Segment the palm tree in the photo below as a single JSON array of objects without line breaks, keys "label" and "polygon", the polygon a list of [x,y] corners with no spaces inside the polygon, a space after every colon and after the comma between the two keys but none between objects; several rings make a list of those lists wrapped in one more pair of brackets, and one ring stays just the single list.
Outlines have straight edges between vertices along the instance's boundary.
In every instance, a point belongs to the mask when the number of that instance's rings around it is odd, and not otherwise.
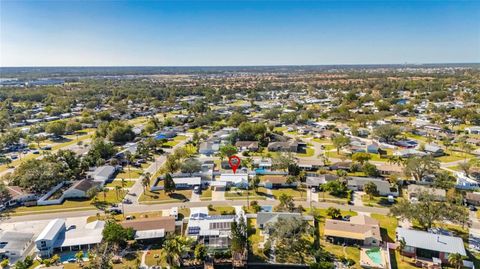
[{"label": "palm tree", "polygon": [[122,188],[125,188],[126,183],[124,178],[121,178],[121,184]]},{"label": "palm tree", "polygon": [[116,199],[118,202],[119,198],[119,192],[121,188],[122,190],[122,187],[120,186],[115,186]]},{"label": "palm tree", "polygon": [[83,257],[84,255],[83,251],[79,250],[81,251],[79,251],[75,254],[75,258],[77,262],[77,263],[81,263],[83,261]]},{"label": "palm tree", "polygon": [[142,183],[143,189],[144,187],[144,195],[146,190],[146,189],[150,184],[151,173],[149,172],[147,172],[143,174]]},{"label": "palm tree", "polygon": [[457,269],[458,269],[462,268],[463,264],[464,256],[459,253],[453,253],[455,254],[450,254],[448,257],[448,262]]},{"label": "palm tree", "polygon": [[131,178],[131,163],[133,162],[134,158],[134,156],[129,152],[131,151],[126,151],[125,153],[125,157],[127,161],[128,169],[128,177]]},{"label": "palm tree", "polygon": [[163,244],[164,254],[168,264],[173,267],[182,266],[182,257],[189,249],[191,242],[186,238],[181,236],[169,235],[166,239]]}]

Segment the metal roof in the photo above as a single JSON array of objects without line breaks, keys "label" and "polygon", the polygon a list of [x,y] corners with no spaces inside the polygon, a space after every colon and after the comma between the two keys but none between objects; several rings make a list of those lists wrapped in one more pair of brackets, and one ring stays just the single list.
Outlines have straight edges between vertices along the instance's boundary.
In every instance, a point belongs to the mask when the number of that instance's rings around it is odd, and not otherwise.
[{"label": "metal roof", "polygon": [[463,240],[459,237],[449,236],[445,235],[426,232],[417,230],[407,229],[399,227],[396,231],[398,240],[404,239],[407,246],[429,250],[450,253],[458,253],[466,257],[466,252],[464,247]]},{"label": "metal roof", "polygon": [[60,232],[64,229],[65,225],[65,220],[63,219],[52,219],[42,231],[35,241],[44,240],[53,240],[58,234]]}]

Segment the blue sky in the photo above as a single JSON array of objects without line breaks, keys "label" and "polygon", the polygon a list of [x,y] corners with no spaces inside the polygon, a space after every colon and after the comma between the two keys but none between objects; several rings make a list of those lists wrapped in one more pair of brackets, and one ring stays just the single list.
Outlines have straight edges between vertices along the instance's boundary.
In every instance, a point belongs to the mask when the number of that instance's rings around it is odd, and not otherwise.
[{"label": "blue sky", "polygon": [[480,62],[480,1],[399,1],[244,1],[240,2],[228,1],[70,1],[8,1],[0,0],[0,66],[101,66],[124,65],[179,66],[218,65],[278,65],[301,64],[342,64]]}]

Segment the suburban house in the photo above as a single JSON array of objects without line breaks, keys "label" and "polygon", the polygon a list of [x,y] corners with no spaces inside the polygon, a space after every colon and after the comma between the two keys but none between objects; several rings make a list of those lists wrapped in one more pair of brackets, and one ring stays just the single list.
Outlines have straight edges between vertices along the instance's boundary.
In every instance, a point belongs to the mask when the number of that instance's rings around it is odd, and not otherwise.
[{"label": "suburban house", "polygon": [[306,177],[306,181],[305,183],[308,188],[312,188],[313,187],[318,188],[322,185],[330,181],[333,181],[339,178],[338,177],[337,175],[329,174],[317,174],[319,175],[312,176],[308,176]]},{"label": "suburban house", "polygon": [[236,215],[216,215],[208,216],[208,209],[206,208],[191,208],[191,211],[186,233],[190,237],[196,240],[200,243],[202,243],[209,248],[218,249],[226,249],[230,246],[231,224],[235,221]]},{"label": "suburban house", "polygon": [[270,189],[280,188],[293,187],[297,186],[297,182],[293,182],[289,183],[288,182],[287,176],[283,175],[264,175],[266,176],[262,176],[262,182],[265,188]]},{"label": "suburban house", "polygon": [[229,186],[234,186],[240,188],[246,188],[248,185],[248,174],[244,173],[225,173],[220,175],[220,176],[216,181],[220,182],[224,182]]},{"label": "suburban house", "polygon": [[394,156],[399,156],[404,158],[408,158],[418,156],[424,156],[427,154],[423,152],[412,148],[408,148],[406,149],[398,150],[393,153]]},{"label": "suburban house", "polygon": [[88,196],[87,194],[90,189],[98,186],[100,184],[99,183],[89,179],[84,179],[74,183],[71,187],[64,191],[63,196],[65,199],[70,198],[87,198]]},{"label": "suburban house", "polygon": [[305,170],[308,171],[313,171],[323,167],[324,166],[324,162],[322,160],[304,159],[300,159],[297,164],[300,168]]},{"label": "suburban house", "polygon": [[430,259],[437,263],[448,263],[448,255],[458,253],[464,256],[467,256],[462,238],[448,235],[409,229],[398,227],[396,230],[396,236],[397,242],[403,240],[406,245],[402,252],[403,255],[416,258]]},{"label": "suburban house", "polygon": [[347,186],[348,189],[355,191],[364,191],[364,187],[367,183],[371,182],[375,184],[377,188],[378,194],[381,196],[387,196],[391,195],[394,196],[398,196],[398,189],[391,187],[390,182],[387,181],[381,178],[359,177],[348,177]]},{"label": "suburban house", "polygon": [[66,229],[65,224],[65,219],[54,219],[49,222],[36,239],[35,242],[38,255],[42,257],[49,257],[53,254],[53,250],[55,245],[55,243],[60,236],[60,233]]},{"label": "suburban house", "polygon": [[240,151],[258,151],[259,149],[259,145],[258,141],[237,141],[235,144],[235,145],[239,150]]},{"label": "suburban house", "polygon": [[22,204],[29,201],[34,201],[38,198],[35,194],[28,192],[20,187],[16,186],[6,186],[7,189],[9,193],[9,200],[7,201],[1,201],[7,206],[13,206],[18,204]]},{"label": "suburban house", "polygon": [[258,212],[257,215],[256,224],[256,228],[263,230],[268,229],[268,225],[271,224],[276,223],[278,219],[283,218],[302,218],[302,217],[301,213],[280,212]]},{"label": "suburban house", "polygon": [[446,199],[446,191],[443,189],[430,187],[422,185],[410,184],[412,185],[408,185],[407,190],[408,198],[411,200],[418,200],[418,197],[423,193],[429,194],[433,196],[436,201],[445,201]]},{"label": "suburban house", "polygon": [[465,197],[465,199],[466,203],[470,205],[474,205],[476,206],[480,205],[480,192],[468,192]]},{"label": "suburban house", "polygon": [[107,165],[96,168],[93,172],[90,173],[88,178],[93,179],[94,182],[98,182],[101,186],[103,186],[112,179],[117,169],[113,166]]},{"label": "suburban house", "polygon": [[464,129],[466,133],[471,134],[478,134],[476,135],[480,134],[480,126],[470,126],[472,127],[468,127]]},{"label": "suburban house", "polygon": [[426,144],[424,148],[424,151],[429,154],[435,157],[439,157],[445,155],[445,153],[443,149],[439,146],[435,144]]},{"label": "suburban house", "polygon": [[380,163],[382,164],[376,164],[377,168],[381,175],[399,175],[403,174],[403,169],[401,166],[397,165],[390,164],[384,163]]},{"label": "suburban house", "polygon": [[42,257],[49,257],[56,252],[61,252],[65,250],[70,251],[77,251],[83,249],[89,249],[97,245],[101,242],[103,237],[102,234],[105,223],[104,221],[95,221],[88,223],[83,227],[70,226],[67,230],[65,219],[52,219],[47,225],[36,239],[35,242],[38,255]]},{"label": "suburban house", "polygon": [[280,141],[270,142],[267,147],[269,151],[274,152],[298,152],[299,148],[299,142],[294,140],[289,140],[291,141],[284,141],[286,142]]},{"label": "suburban house", "polygon": [[176,226],[174,216],[163,216],[161,217],[147,218],[131,220],[127,220],[120,223],[124,228],[132,228],[135,232],[134,239],[143,241],[147,240],[151,240],[163,238],[168,234],[174,234]]},{"label": "suburban house", "polygon": [[19,259],[23,257],[26,251],[30,247],[33,242],[34,233],[22,232],[4,231],[0,233],[0,260],[6,259],[4,258],[9,259],[12,263]]},{"label": "suburban house", "polygon": [[330,170],[339,170],[350,171],[352,163],[351,161],[344,161],[342,162],[338,162],[331,165],[330,166]]},{"label": "suburban house", "polygon": [[358,215],[352,217],[347,221],[331,219],[327,219],[325,223],[324,235],[328,241],[337,244],[341,244],[365,246],[379,246],[382,240],[380,230],[379,222],[371,217],[364,215]]},{"label": "suburban house", "polygon": [[196,186],[200,186],[201,184],[201,177],[174,177],[173,180],[177,189],[191,189],[195,187]]},{"label": "suburban house", "polygon": [[220,143],[218,142],[213,142],[210,141],[206,142],[202,142],[199,147],[199,154],[207,155],[208,156],[216,154],[219,150],[220,146]]}]

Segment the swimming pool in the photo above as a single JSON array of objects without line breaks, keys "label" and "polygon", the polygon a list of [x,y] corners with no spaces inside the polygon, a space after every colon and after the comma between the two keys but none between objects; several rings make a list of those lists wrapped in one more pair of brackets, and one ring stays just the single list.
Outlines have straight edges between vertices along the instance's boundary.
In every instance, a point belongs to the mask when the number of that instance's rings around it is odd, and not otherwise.
[{"label": "swimming pool", "polygon": [[[78,252],[74,251],[66,251],[68,252],[63,252],[59,254],[60,258],[60,262],[68,262],[71,260],[75,260],[75,254]],[[84,261],[88,260],[88,255],[87,251],[83,251],[83,259]]]},{"label": "swimming pool", "polygon": [[377,247],[367,250],[366,251],[366,255],[375,263],[379,265],[381,265],[383,264],[382,251],[379,247]]}]

